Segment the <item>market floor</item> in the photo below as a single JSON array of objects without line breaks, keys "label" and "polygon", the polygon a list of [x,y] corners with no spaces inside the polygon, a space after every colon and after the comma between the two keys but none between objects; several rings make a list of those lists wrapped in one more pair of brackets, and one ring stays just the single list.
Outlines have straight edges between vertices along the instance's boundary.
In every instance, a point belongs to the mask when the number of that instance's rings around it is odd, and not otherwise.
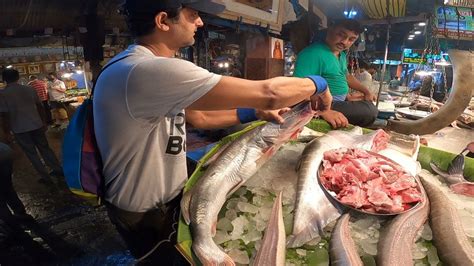
[{"label": "market floor", "polygon": [[[133,263],[133,259],[126,249],[123,242],[108,218],[104,207],[96,207],[92,204],[74,195],[67,189],[64,178],[54,179],[54,185],[45,185],[37,182],[38,175],[24,154],[16,144],[10,144],[15,153],[14,172],[13,182],[14,186],[28,213],[34,217],[34,221],[22,223],[15,229],[0,222],[0,265],[127,265]],[[59,157],[62,134],[49,132],[48,137],[50,145]]]}]

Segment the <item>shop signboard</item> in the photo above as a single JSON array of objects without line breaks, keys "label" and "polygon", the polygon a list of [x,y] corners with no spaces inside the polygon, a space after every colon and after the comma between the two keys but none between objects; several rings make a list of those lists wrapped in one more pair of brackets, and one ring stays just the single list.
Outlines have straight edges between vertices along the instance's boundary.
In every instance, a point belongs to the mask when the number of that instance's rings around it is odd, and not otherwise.
[{"label": "shop signboard", "polygon": [[[435,63],[441,61],[441,55],[437,54],[425,54],[422,62],[422,58],[423,50],[419,49],[410,49],[406,48],[403,52],[402,61],[403,64],[418,64]],[[445,60],[449,62],[449,56],[446,54],[442,54]]]},{"label": "shop signboard", "polygon": [[435,20],[436,26],[435,33],[438,38],[456,39],[472,41],[474,40],[474,21],[472,15],[472,9],[468,7],[446,6],[436,6],[435,15],[436,13]]}]

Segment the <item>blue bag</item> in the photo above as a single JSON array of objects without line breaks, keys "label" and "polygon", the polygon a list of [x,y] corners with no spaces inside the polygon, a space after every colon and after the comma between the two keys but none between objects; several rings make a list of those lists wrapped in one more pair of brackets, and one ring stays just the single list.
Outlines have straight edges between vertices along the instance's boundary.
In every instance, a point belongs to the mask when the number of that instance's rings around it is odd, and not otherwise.
[{"label": "blue bag", "polygon": [[[76,194],[88,198],[95,198],[99,200],[104,196],[105,190],[104,178],[102,171],[102,160],[97,145],[94,131],[93,114],[93,98],[94,86],[92,89],[90,99],[85,100],[82,104],[75,112],[69,123],[69,125],[65,133],[62,149],[63,167],[64,175],[68,186],[71,191]],[[104,70],[111,65],[127,57],[127,55],[109,64],[103,68],[97,79]]]}]

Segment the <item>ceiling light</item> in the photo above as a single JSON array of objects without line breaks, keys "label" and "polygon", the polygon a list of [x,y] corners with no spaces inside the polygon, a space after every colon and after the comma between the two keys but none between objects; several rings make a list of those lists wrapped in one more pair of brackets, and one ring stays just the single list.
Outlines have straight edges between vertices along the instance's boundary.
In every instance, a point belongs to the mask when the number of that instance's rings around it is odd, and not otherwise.
[{"label": "ceiling light", "polygon": [[426,23],[425,22],[422,22],[418,23],[418,26],[426,26]]},{"label": "ceiling light", "polygon": [[414,38],[415,36],[416,35],[412,34],[407,37],[411,38]]},{"label": "ceiling light", "polygon": [[409,37],[408,40],[413,40],[413,38]]},{"label": "ceiling light", "polygon": [[343,15],[347,15],[346,16],[350,13],[347,11],[342,12],[345,14]]},{"label": "ceiling light", "polygon": [[10,69],[14,67],[11,65],[6,66],[7,69]]},{"label": "ceiling light", "polygon": [[421,34],[421,31],[415,31],[414,34],[417,35]]}]

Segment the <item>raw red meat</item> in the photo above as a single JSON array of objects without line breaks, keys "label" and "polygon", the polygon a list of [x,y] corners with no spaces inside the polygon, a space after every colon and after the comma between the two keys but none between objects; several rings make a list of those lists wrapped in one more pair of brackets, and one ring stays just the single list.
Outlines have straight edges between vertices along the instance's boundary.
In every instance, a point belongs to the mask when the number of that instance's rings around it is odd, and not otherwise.
[{"label": "raw red meat", "polygon": [[380,155],[361,149],[349,149],[344,148],[325,152],[323,163],[323,170],[320,176],[320,180],[325,188],[336,193],[336,198],[344,204],[370,212],[379,213],[396,213],[401,212],[410,208],[422,199],[420,190],[414,178],[404,171],[402,167]]}]

